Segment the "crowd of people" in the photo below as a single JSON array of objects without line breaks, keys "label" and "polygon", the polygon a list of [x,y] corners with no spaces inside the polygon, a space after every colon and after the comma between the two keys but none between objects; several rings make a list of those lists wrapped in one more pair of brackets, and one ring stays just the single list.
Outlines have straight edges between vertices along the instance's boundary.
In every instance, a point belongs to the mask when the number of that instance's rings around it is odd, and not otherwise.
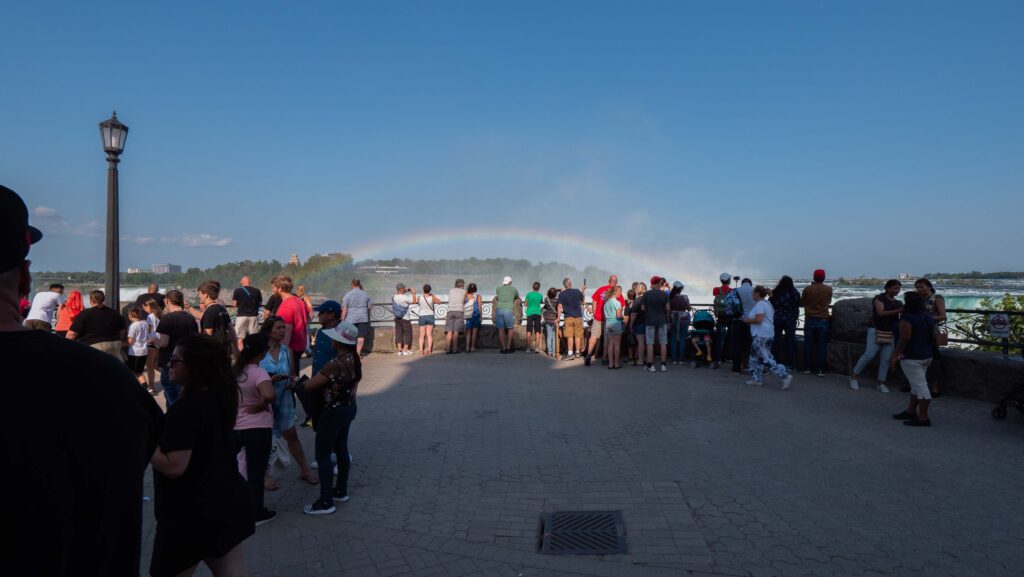
[{"label": "crowd of people", "polygon": [[[81,293],[54,283],[25,302],[31,287],[28,252],[43,234],[29,225],[27,209],[17,193],[0,186],[3,243],[0,258],[0,347],[14,383],[43,382],[45,387],[11,386],[7,402],[12,407],[49,407],[59,432],[43,435],[32,424],[32,411],[10,411],[2,423],[6,460],[24,473],[5,480],[3,515],[19,523],[19,531],[6,540],[0,565],[17,575],[88,563],[87,574],[130,574],[139,561],[143,473],[153,467],[157,527],[150,570],[153,575],[188,575],[203,561],[216,575],[245,572],[241,543],[277,515],[266,507],[265,492],[278,489],[270,469],[276,447],[298,464],[300,480],[320,489],[304,513],[325,516],[349,500],[349,431],[355,418],[372,302],[358,278],[340,301],[328,300],[318,306],[286,275],[275,276],[268,301],[247,277],[231,295],[232,319],[217,280],[198,286],[199,307],[192,306],[179,289],[161,293],[157,285],[118,312],[108,306],[103,291],[90,291],[86,308]],[[496,290],[492,313],[502,355],[515,352],[515,331],[525,320],[527,353],[621,369],[625,360],[647,372],[668,372],[667,364],[717,368],[728,361],[734,373],[751,373],[745,383],[761,387],[770,373],[788,390],[796,361],[795,328],[804,309],[804,373],[825,375],[832,295],[824,270],[817,270],[810,285],[798,292],[791,277],[783,276],[773,289],[723,273],[708,311],[692,306],[682,282],[655,276],[623,288],[615,275],[588,295],[593,304],[592,321],[585,327],[586,281],[578,288],[566,277],[560,289],[536,283],[522,296],[507,276]],[[888,393],[887,375],[898,363],[910,383],[908,406],[893,417],[910,426],[930,427],[929,404],[937,391],[928,384],[946,314],[944,302],[927,279],[919,279],[900,301],[901,282],[892,279],[874,299],[865,352],[851,372],[850,387],[857,391],[868,363],[879,357],[878,391]],[[399,282],[392,300],[397,355],[414,355],[412,312],[417,315],[419,354],[431,354],[439,306],[447,304],[443,322],[446,354],[475,353],[485,304],[476,285],[458,278],[443,302],[428,283],[418,292]],[[296,428],[314,429],[314,461],[308,460]],[[300,378],[300,365],[304,356],[311,356],[311,376]],[[166,415],[152,396],[162,390]],[[312,315],[320,325],[310,340]],[[74,367],[75,380],[58,373]]]}]

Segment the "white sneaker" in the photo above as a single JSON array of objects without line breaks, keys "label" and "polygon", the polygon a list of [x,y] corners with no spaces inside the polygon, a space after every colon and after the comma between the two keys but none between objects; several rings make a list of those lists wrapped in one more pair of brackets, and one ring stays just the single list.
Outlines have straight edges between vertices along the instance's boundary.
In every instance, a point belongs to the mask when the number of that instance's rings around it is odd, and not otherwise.
[{"label": "white sneaker", "polygon": [[758,381],[752,379],[750,380],[745,381],[746,386],[747,385],[758,386],[763,386],[763,382],[762,381]]},{"label": "white sneaker", "polygon": [[790,374],[785,377],[782,381],[782,390],[787,390],[790,386],[793,379],[793,376]]},{"label": "white sneaker", "polygon": [[648,366],[645,366],[644,369],[645,372],[650,372],[652,373],[657,372],[657,369],[652,365]]},{"label": "white sneaker", "polygon": [[889,393],[890,391],[888,387],[883,383],[882,383],[877,386],[877,390],[882,393]]},{"label": "white sneaker", "polygon": [[404,356],[404,353],[401,351],[396,351],[395,355],[398,356]]},{"label": "white sneaker", "polygon": [[667,372],[667,368],[665,363],[662,363],[660,367],[660,372]]},{"label": "white sneaker", "polygon": [[850,389],[856,391],[860,389],[858,380],[850,378],[849,385]]}]

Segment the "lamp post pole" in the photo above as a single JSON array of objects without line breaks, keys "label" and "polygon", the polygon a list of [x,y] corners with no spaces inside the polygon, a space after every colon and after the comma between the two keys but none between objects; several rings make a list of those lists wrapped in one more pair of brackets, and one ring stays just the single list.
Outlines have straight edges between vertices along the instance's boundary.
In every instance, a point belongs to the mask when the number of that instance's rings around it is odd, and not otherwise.
[{"label": "lamp post pole", "polygon": [[119,180],[118,169],[119,157],[123,150],[128,128],[117,119],[115,110],[110,119],[100,123],[101,138],[108,163],[105,277],[105,303],[116,311],[120,311],[119,294]]},{"label": "lamp post pole", "polygon": [[120,311],[119,294],[119,210],[118,167],[119,159],[116,155],[108,154],[107,197],[105,280],[106,303],[115,311]]}]

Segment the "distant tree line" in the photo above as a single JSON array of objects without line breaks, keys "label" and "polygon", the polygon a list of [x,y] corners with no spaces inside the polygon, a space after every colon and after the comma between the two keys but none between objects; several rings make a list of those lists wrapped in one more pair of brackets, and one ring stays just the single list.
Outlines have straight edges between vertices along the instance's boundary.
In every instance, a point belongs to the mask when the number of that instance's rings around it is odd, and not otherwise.
[{"label": "distant tree line", "polygon": [[928,278],[956,279],[967,280],[985,279],[988,280],[1019,280],[1024,279],[1024,272],[1010,272],[1006,271],[1000,272],[983,273],[979,271],[972,271],[970,272],[953,273],[935,272],[922,275]]}]

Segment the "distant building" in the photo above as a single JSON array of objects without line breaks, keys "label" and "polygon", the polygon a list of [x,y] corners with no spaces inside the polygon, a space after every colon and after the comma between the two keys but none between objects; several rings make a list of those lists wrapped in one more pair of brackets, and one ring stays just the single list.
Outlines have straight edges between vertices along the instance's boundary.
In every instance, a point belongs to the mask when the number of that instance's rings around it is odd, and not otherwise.
[{"label": "distant building", "polygon": [[138,274],[143,272],[143,269],[134,267],[129,267],[126,272],[129,274]]},{"label": "distant building", "polygon": [[358,268],[361,270],[373,271],[374,273],[386,275],[399,273],[408,270],[408,267],[396,266],[368,265],[370,266],[362,266]]},{"label": "distant building", "polygon": [[298,266],[302,263],[300,263],[299,255],[294,253],[290,255],[289,264],[291,265]]},{"label": "distant building", "polygon": [[153,274],[166,274],[170,273],[179,274],[182,272],[182,267],[178,265],[166,263],[160,264],[152,264],[151,270]]},{"label": "distant building", "polygon": [[911,281],[916,279],[917,277],[918,276],[911,273],[902,273],[900,274],[899,275],[898,280],[903,281]]}]

